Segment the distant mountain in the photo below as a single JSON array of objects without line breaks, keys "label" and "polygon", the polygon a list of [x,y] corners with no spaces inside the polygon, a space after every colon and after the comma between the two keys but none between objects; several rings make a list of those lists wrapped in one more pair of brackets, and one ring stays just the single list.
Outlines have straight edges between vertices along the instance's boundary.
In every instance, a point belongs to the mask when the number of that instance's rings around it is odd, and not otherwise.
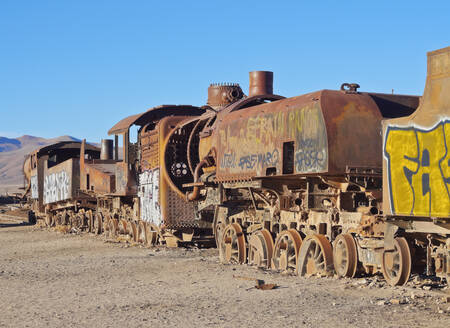
[{"label": "distant mountain", "polygon": [[2,152],[9,151],[17,149],[21,147],[21,141],[17,139],[12,139],[4,137],[0,137],[0,152]]},{"label": "distant mountain", "polygon": [[0,194],[18,191],[18,187],[23,187],[24,181],[22,170],[25,157],[32,151],[40,147],[57,142],[64,141],[81,141],[78,139],[67,135],[49,139],[42,138],[28,135],[25,135],[18,138],[13,138],[0,137]]}]

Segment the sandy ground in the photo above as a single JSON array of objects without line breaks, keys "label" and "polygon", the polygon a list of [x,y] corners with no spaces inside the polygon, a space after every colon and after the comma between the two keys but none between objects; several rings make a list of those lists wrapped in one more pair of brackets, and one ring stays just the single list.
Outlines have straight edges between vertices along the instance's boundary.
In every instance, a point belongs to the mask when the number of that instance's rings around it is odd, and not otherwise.
[{"label": "sandy ground", "polygon": [[[3,214],[0,219],[0,327],[235,327],[450,327],[450,298],[447,302],[442,298],[450,296],[449,288],[424,290],[422,285],[392,288],[373,278],[348,279],[325,278],[303,278],[268,272],[243,265],[225,266],[218,264],[216,249],[178,249],[156,248],[150,249],[119,243],[105,242],[102,236],[66,234],[24,225]],[[253,288],[254,282],[236,278],[236,276],[252,277],[280,285],[278,289],[264,291]]]},{"label": "sandy ground", "polygon": [[4,195],[20,193],[21,194],[24,192],[23,185],[24,184],[20,185],[14,184],[8,185],[1,182],[0,183],[0,195]]}]

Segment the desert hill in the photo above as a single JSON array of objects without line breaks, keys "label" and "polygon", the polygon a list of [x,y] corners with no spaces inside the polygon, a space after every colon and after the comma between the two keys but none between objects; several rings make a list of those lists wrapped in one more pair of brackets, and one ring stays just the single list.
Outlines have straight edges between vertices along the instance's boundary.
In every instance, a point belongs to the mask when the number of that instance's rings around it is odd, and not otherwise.
[{"label": "desert hill", "polygon": [[28,135],[25,135],[18,138],[12,138],[0,137],[0,194],[4,194],[7,192],[17,192],[24,184],[24,180],[22,170],[24,160],[27,154],[28,154],[35,149],[52,143],[63,141],[81,141],[78,139],[67,135],[49,139],[42,138]]}]

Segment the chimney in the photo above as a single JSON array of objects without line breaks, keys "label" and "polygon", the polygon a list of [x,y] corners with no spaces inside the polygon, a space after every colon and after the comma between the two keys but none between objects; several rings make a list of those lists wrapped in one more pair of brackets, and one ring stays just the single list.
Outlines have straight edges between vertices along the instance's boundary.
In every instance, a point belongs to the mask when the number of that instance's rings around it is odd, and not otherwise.
[{"label": "chimney", "polygon": [[113,148],[114,150],[113,144],[113,140],[111,139],[102,139],[101,142],[101,150],[100,159],[103,160],[109,160],[113,159]]},{"label": "chimney", "polygon": [[249,97],[260,95],[273,94],[273,72],[269,71],[253,71],[249,73]]}]

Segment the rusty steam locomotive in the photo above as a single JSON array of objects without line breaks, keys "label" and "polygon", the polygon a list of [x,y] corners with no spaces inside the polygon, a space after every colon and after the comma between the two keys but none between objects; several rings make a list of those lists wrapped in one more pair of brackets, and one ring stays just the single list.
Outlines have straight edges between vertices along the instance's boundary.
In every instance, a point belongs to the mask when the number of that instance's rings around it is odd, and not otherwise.
[{"label": "rusty steam locomotive", "polygon": [[[306,275],[336,273],[340,276],[352,277],[362,272],[369,274],[380,272],[391,285],[401,285],[407,282],[413,269],[446,279],[450,279],[450,162],[448,152],[450,148],[450,47],[428,53],[428,74],[423,97],[360,92],[357,84],[343,84],[340,90],[323,90],[289,98],[273,94],[273,73],[263,71],[251,72],[248,97],[237,84],[211,85],[208,90],[208,103],[202,107],[164,105],[124,119],[108,131],[116,136],[114,148],[111,140],[102,141],[102,151],[84,142],[54,145],[36,151],[26,160],[24,168],[30,182],[30,193],[36,212],[46,218],[47,225],[70,224],[113,237],[119,234],[129,235],[134,241],[149,244],[164,243],[170,246],[184,242],[207,241],[214,236],[222,263],[243,263]],[[138,125],[137,143],[130,142],[129,133],[131,125]],[[119,135],[122,140],[122,158],[119,159]]]}]

